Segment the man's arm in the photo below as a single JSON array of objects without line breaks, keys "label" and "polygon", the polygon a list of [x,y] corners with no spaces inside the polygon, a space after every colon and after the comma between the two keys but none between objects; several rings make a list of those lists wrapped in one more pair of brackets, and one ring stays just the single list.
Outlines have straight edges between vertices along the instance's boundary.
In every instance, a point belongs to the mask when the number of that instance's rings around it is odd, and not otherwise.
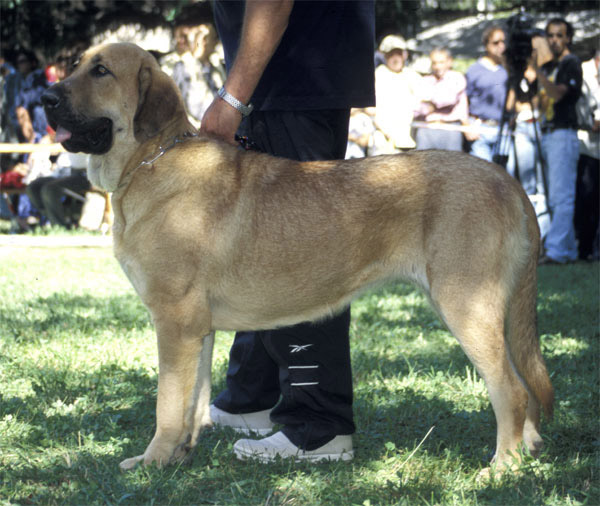
[{"label": "man's arm", "polygon": [[556,101],[559,101],[565,96],[569,89],[567,85],[562,83],[557,84],[550,81],[541,69],[536,68],[536,73],[538,80],[539,85],[544,88],[548,96]]},{"label": "man's arm", "polygon": [[[236,57],[224,85],[225,90],[243,103],[247,105],[266,67],[276,50],[287,27],[294,0],[246,0],[244,20],[240,44]],[[201,126],[202,132],[220,137],[229,142],[234,143],[234,137],[242,118],[241,113],[217,96],[213,101],[202,119]]]},{"label": "man's arm", "polygon": [[538,80],[539,87],[544,88],[547,96],[555,101],[560,101],[566,94],[569,90],[567,84],[561,83],[555,83],[549,80],[539,64],[537,49],[534,49],[532,53],[531,64]]}]

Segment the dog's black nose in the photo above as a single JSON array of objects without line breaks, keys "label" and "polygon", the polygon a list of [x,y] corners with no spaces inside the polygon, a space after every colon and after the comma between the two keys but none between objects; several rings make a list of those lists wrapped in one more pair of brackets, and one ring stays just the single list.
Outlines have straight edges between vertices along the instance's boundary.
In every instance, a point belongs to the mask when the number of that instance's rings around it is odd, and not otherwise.
[{"label": "dog's black nose", "polygon": [[42,103],[45,108],[57,108],[61,101],[60,97],[56,91],[52,89],[48,89],[42,94],[41,99]]}]

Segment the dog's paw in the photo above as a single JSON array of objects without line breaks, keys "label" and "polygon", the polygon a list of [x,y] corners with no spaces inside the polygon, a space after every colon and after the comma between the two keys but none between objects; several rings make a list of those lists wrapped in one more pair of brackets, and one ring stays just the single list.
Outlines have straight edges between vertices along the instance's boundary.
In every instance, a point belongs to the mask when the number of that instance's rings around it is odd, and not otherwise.
[{"label": "dog's paw", "polygon": [[143,455],[130,458],[124,460],[119,464],[120,470],[128,471],[134,469],[140,462],[145,466],[155,465],[159,468],[175,463],[184,461],[194,447],[190,444],[192,436],[188,435],[180,444],[174,445],[160,439],[154,439],[147,448]]},{"label": "dog's paw", "polygon": [[544,443],[540,435],[535,431],[527,432],[527,430],[524,434],[524,442],[530,454],[535,458],[539,457],[544,446]]},{"label": "dog's paw", "polygon": [[122,461],[119,465],[120,469],[123,471],[127,471],[131,470],[136,467],[138,463],[144,460],[144,455],[126,459]]}]

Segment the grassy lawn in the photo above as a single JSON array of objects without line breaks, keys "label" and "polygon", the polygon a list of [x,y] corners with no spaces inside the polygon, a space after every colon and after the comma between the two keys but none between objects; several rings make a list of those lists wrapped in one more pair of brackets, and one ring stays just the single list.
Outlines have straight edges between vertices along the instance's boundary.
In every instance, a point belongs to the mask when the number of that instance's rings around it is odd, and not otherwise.
[{"label": "grassy lawn", "polygon": [[[207,430],[189,464],[163,470],[139,468],[127,474],[118,470],[121,459],[142,453],[153,434],[157,375],[155,337],[149,317],[108,249],[0,248],[0,504],[338,504],[343,505],[412,504],[599,504],[599,264],[540,267],[539,326],[543,348],[557,393],[556,417],[542,428],[546,446],[539,461],[527,461],[519,475],[481,484],[475,478],[494,452],[496,425],[484,385],[454,340],[429,309],[423,295],[406,285],[396,283],[364,296],[353,305],[352,341],[357,433],[354,438],[356,457],[351,463],[297,464],[285,461],[270,465],[238,462],[231,453],[236,437],[230,430]],[[223,388],[231,333],[217,335],[214,368],[214,393]]]}]

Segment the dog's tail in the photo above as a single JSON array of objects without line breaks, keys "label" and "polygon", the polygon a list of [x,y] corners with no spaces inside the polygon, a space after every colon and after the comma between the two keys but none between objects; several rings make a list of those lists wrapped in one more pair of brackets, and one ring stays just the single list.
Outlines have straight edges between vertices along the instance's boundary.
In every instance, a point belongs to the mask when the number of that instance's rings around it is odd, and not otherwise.
[{"label": "dog's tail", "polygon": [[541,351],[537,328],[537,266],[539,255],[540,242],[536,214],[527,200],[523,207],[526,214],[525,231],[528,244],[525,263],[521,267],[520,272],[516,274],[515,284],[508,306],[506,326],[506,337],[510,355],[513,365],[530,392],[541,405],[547,418],[553,416],[554,392]]}]

